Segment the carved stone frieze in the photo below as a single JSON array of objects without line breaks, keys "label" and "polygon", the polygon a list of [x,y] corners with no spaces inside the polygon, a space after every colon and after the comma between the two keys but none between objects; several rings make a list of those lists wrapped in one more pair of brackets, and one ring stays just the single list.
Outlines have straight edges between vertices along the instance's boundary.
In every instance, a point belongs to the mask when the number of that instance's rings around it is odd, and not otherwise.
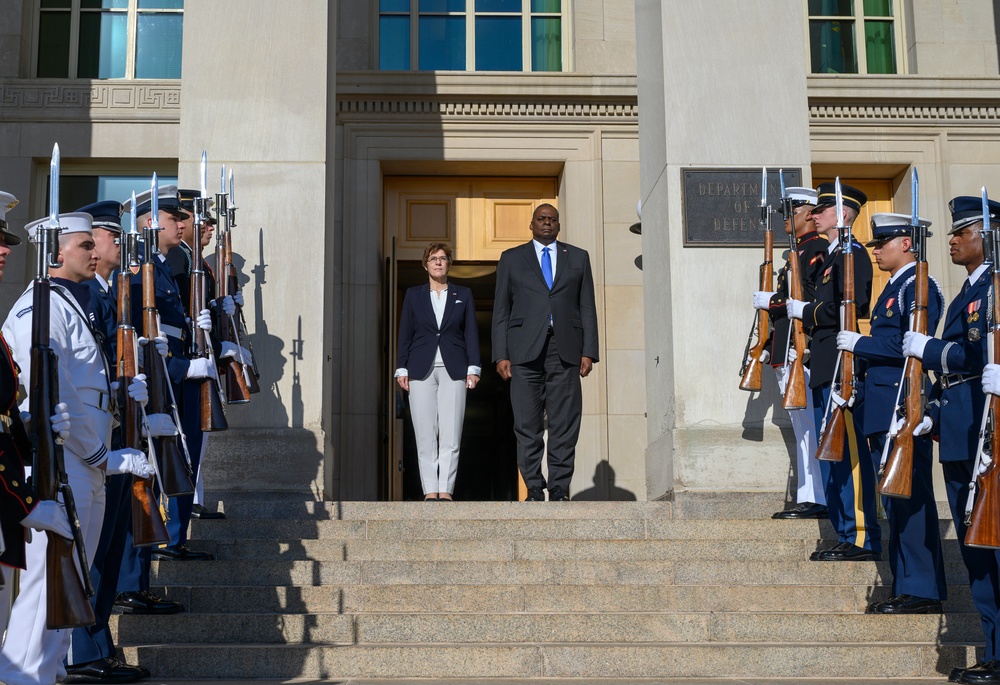
[{"label": "carved stone frieze", "polygon": [[93,120],[120,120],[133,121],[156,120],[180,120],[181,86],[179,81],[154,82],[55,80],[0,80],[0,121]]},{"label": "carved stone frieze", "polygon": [[938,125],[943,123],[966,124],[988,123],[994,124],[1000,121],[1000,106],[978,105],[964,106],[960,104],[901,104],[885,105],[863,104],[824,104],[810,106],[810,123],[866,123],[870,122],[907,124],[922,123]]},{"label": "carved stone frieze", "polygon": [[515,119],[536,118],[549,120],[558,119],[596,119],[635,123],[638,119],[638,106],[636,102],[534,102],[530,101],[518,102],[446,101],[423,99],[398,99],[360,98],[356,99],[341,97],[337,103],[338,116],[343,117],[381,115],[403,115],[409,117],[416,115],[426,115],[434,117],[463,118],[494,118],[498,117]]}]

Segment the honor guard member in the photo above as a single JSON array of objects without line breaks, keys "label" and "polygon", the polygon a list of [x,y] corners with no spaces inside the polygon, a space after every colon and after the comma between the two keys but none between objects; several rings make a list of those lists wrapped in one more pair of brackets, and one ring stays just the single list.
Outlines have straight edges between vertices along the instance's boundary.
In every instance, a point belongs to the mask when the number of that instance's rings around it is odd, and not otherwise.
[{"label": "honor guard member", "polygon": [[[837,335],[838,348],[865,360],[863,424],[873,458],[880,460],[895,416],[905,358],[902,349],[903,336],[910,330],[910,315],[914,308],[916,285],[915,270],[916,256],[912,249],[910,214],[877,213],[872,216],[872,240],[865,246],[872,248],[878,267],[892,275],[872,309],[870,336],[844,330]],[[889,520],[889,562],[893,577],[891,598],[869,606],[868,613],[899,614],[941,613],[946,589],[937,507],[932,484],[933,451],[930,436],[914,438],[912,492],[909,498],[883,497],[883,504]],[[944,298],[936,281],[928,279],[927,330],[935,331],[944,307]],[[930,226],[930,220],[918,219],[923,226]]]},{"label": "honor guard member", "polygon": [[[106,503],[100,537],[90,571],[95,594],[91,601],[96,620],[95,625],[74,629],[65,682],[112,682],[117,683],[132,682],[149,676],[148,670],[140,666],[131,666],[118,659],[109,624],[124,550],[131,520],[131,473],[108,476],[105,486]],[[122,231],[120,220],[122,205],[116,201],[101,201],[77,210],[92,215],[93,236],[98,257],[95,278],[86,282],[90,290],[91,309],[89,313],[94,329],[100,334],[112,374],[116,375],[117,303],[111,293],[110,284],[113,272],[118,268]],[[123,446],[119,425],[112,432],[112,448]]]},{"label": "honor guard member", "polygon": [[[179,404],[182,400],[181,385],[184,379],[206,377],[210,370],[206,360],[188,360],[185,355],[187,321],[185,311],[169,266],[166,262],[167,255],[180,244],[185,224],[189,216],[180,204],[176,185],[158,187],[158,247],[160,254],[153,254],[155,301],[160,321],[159,332],[168,339],[166,366],[174,398]],[[179,604],[159,598],[149,590],[150,548],[136,550],[130,536],[125,548],[118,586],[119,594],[115,602],[115,607],[127,613],[160,614],[175,613],[183,609]],[[131,207],[131,200],[124,203],[123,212],[134,212],[139,230],[151,223],[152,195],[151,189],[136,197],[136,207]],[[132,278],[132,321],[142,321],[142,290],[141,275]],[[197,317],[198,325],[211,329],[210,315],[206,311]],[[154,551],[171,553],[172,548],[162,548]]]},{"label": "honor guard member", "polygon": [[[940,339],[910,332],[904,336],[903,353],[922,359],[924,368],[937,374],[928,405],[928,415],[915,432],[927,432],[937,436],[947,494],[963,560],[967,568],[973,601],[980,616],[985,643],[984,660],[967,669],[957,669],[951,674],[953,682],[1000,682],[1000,667],[995,660],[1000,659],[1000,632],[997,621],[1000,604],[1000,569],[997,550],[971,547],[964,545],[967,527],[963,518],[970,483],[973,479],[978,447],[978,437],[985,400],[980,378],[987,360],[987,345],[991,304],[991,265],[985,260],[982,219],[982,202],[980,197],[955,197],[949,204],[952,217],[949,244],[953,264],[964,267],[967,275],[959,294],[948,306]],[[988,201],[992,229],[1000,230],[1000,203]]]},{"label": "honor guard member", "polygon": [[[796,469],[797,479],[796,506],[773,514],[774,519],[824,518],[828,516],[820,466],[815,456],[817,449],[817,432],[811,394],[806,393],[806,409],[788,411],[796,442]],[[813,188],[791,187],[785,190],[792,203],[792,220],[783,222],[786,234],[795,233],[800,276],[805,301],[813,301],[815,294],[815,275],[821,268],[827,254],[828,241],[816,232],[811,213],[816,204],[817,193]],[[761,358],[762,363],[770,362],[776,373],[780,392],[784,395],[788,371],[787,353],[791,345],[791,327],[786,308],[786,302],[790,295],[789,281],[791,270],[788,261],[778,273],[776,292],[759,291],[754,293],[754,306],[759,309],[767,309],[772,324],[770,340],[765,349],[768,359]],[[805,367],[807,385],[810,371]]]},{"label": "honor guard member", "polygon": [[[816,229],[830,240],[827,258],[814,283],[816,300],[809,302],[789,300],[787,306],[789,317],[801,318],[810,336],[810,376],[817,426],[821,426],[832,384],[838,356],[836,338],[841,326],[841,306],[844,300],[843,281],[844,250],[839,241],[837,226],[841,218],[846,226],[854,222],[868,197],[860,190],[842,183],[843,217],[837,217],[835,183],[822,183],[818,188],[817,207],[812,211]],[[852,411],[846,413],[847,436],[843,458],[840,462],[820,461],[831,522],[839,539],[833,548],[815,552],[809,559],[819,561],[847,561],[880,560],[881,530],[877,520],[875,467],[860,423],[862,415],[862,393],[858,391]],[[854,298],[858,319],[868,315],[871,292],[872,268],[866,249],[855,240],[852,244],[854,255]]]},{"label": "honor guard member", "polygon": [[[93,278],[98,260],[91,230],[91,216],[84,213],[60,214],[59,268],[50,268],[51,289],[50,346],[58,358],[59,394],[72,421],[72,430],[64,435],[65,471],[75,500],[89,566],[98,544],[105,502],[104,485],[105,474],[132,473],[148,477],[154,472],[142,453],[132,449],[109,450],[112,410],[109,369],[97,335],[86,313],[89,308],[89,288],[84,282]],[[8,685],[50,685],[66,675],[63,663],[70,646],[71,630],[46,630],[46,559],[47,535],[35,535],[26,547],[26,570],[21,574],[20,591],[13,605],[7,636],[0,652],[0,681]],[[24,376],[30,379],[33,295],[33,282],[17,301],[2,327]],[[65,510],[61,505],[40,503],[31,516],[39,515],[44,506],[55,508],[46,529],[71,538]],[[39,225],[49,221],[48,216],[27,226],[30,239]],[[135,391],[145,392],[145,385],[140,381]],[[21,404],[26,409],[30,397]]]},{"label": "honor guard member", "polygon": [[[25,569],[26,526],[21,523],[35,507],[35,501],[26,485],[25,464],[31,460],[31,449],[18,407],[18,389],[22,382],[10,348],[0,331],[0,486],[2,493],[0,500],[0,571],[4,585],[0,590],[0,634],[7,626],[14,585],[14,570]],[[0,192],[0,281],[2,281],[7,257],[11,252],[10,248],[22,244],[22,239],[8,229],[5,214],[17,204],[17,199],[9,193]],[[69,431],[68,414],[52,417],[55,431]],[[64,404],[59,411],[65,411]]]}]

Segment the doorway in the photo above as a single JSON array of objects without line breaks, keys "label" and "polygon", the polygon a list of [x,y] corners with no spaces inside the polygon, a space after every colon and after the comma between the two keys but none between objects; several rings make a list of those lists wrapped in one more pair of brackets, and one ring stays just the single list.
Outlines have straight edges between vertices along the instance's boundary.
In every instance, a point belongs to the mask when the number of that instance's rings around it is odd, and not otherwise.
[{"label": "doorway", "polygon": [[[424,247],[433,240],[452,244],[455,258],[448,280],[470,288],[475,298],[482,365],[482,377],[476,389],[468,393],[455,495],[457,500],[517,501],[522,487],[516,465],[516,447],[508,383],[499,378],[492,363],[491,332],[497,261],[502,251],[530,240],[529,224],[533,210],[541,203],[556,204],[558,181],[555,177],[513,177],[388,176],[384,177],[385,320],[384,378],[392,378],[401,305],[407,288],[427,283],[427,275],[420,262]],[[391,381],[383,403],[385,448],[380,470],[380,491],[387,500],[422,500],[414,437],[407,396]]]}]

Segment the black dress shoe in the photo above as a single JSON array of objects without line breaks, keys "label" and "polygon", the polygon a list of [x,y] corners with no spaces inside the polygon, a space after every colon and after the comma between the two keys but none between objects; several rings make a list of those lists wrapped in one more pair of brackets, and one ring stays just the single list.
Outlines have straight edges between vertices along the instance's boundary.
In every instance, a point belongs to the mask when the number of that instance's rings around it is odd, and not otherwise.
[{"label": "black dress shoe", "polygon": [[983,661],[977,661],[972,667],[957,667],[952,669],[949,674],[948,682],[953,682],[955,683],[962,682],[961,679],[965,672],[971,669],[981,669],[987,663]]},{"label": "black dress shoe", "polygon": [[549,490],[549,501],[571,501],[566,491],[561,487],[557,486]]},{"label": "black dress shoe", "polygon": [[881,554],[854,545],[850,543],[841,543],[832,549],[821,552],[818,556],[818,561],[881,561]]},{"label": "black dress shoe", "polygon": [[148,670],[139,666],[131,666],[113,657],[109,657],[78,665],[66,666],[67,674],[63,682],[68,683],[132,683],[150,676]]},{"label": "black dress shoe", "polygon": [[829,519],[829,513],[826,506],[813,503],[803,503],[783,511],[778,512],[772,515],[772,519],[778,519],[782,520],[789,519]]},{"label": "black dress shoe", "polygon": [[528,493],[526,501],[533,502],[545,502],[545,497],[543,489],[539,487],[528,488]]},{"label": "black dress shoe", "polygon": [[809,558],[810,561],[821,561],[821,556],[829,552],[840,550],[845,550],[854,546],[849,543],[839,543],[834,546],[826,550],[817,550],[812,553]]},{"label": "black dress shoe", "polygon": [[972,684],[1000,683],[1000,661],[994,660],[965,670],[961,675],[958,682]]},{"label": "black dress shoe", "polygon": [[214,512],[207,509],[203,506],[198,504],[194,504],[192,509],[191,518],[195,518],[203,520],[217,520],[226,519],[226,515],[222,512],[214,511]]},{"label": "black dress shoe", "polygon": [[180,603],[162,599],[147,591],[119,593],[114,602],[114,608],[124,613],[162,615],[181,613],[185,609]]},{"label": "black dress shoe", "polygon": [[164,559],[188,561],[203,560],[214,560],[214,556],[207,552],[191,550],[185,545],[176,545],[152,550],[151,555],[152,559]]},{"label": "black dress shoe", "polygon": [[885,601],[876,603],[870,607],[870,613],[877,614],[943,614],[942,601],[903,594],[892,597]]}]

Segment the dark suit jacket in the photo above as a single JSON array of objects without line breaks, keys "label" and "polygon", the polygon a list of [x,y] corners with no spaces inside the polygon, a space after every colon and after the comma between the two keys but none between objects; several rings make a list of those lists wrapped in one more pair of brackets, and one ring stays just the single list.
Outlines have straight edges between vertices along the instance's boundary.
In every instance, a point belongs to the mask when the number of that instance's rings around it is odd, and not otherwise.
[{"label": "dark suit jacket", "polygon": [[449,283],[446,304],[441,326],[438,326],[430,297],[430,283],[408,288],[405,295],[398,339],[397,368],[406,368],[411,379],[423,379],[430,373],[439,346],[448,376],[454,380],[461,380],[468,376],[468,366],[480,366],[479,342],[474,303],[471,289]]},{"label": "dark suit jacket", "polygon": [[538,358],[544,345],[551,315],[554,337],[561,359],[568,364],[578,365],[584,355],[598,362],[598,330],[593,278],[588,253],[584,250],[558,241],[553,244],[557,250],[556,268],[552,291],[546,286],[532,241],[504,251],[498,264],[493,319],[492,342],[494,361],[509,360],[514,364],[527,363]]}]

